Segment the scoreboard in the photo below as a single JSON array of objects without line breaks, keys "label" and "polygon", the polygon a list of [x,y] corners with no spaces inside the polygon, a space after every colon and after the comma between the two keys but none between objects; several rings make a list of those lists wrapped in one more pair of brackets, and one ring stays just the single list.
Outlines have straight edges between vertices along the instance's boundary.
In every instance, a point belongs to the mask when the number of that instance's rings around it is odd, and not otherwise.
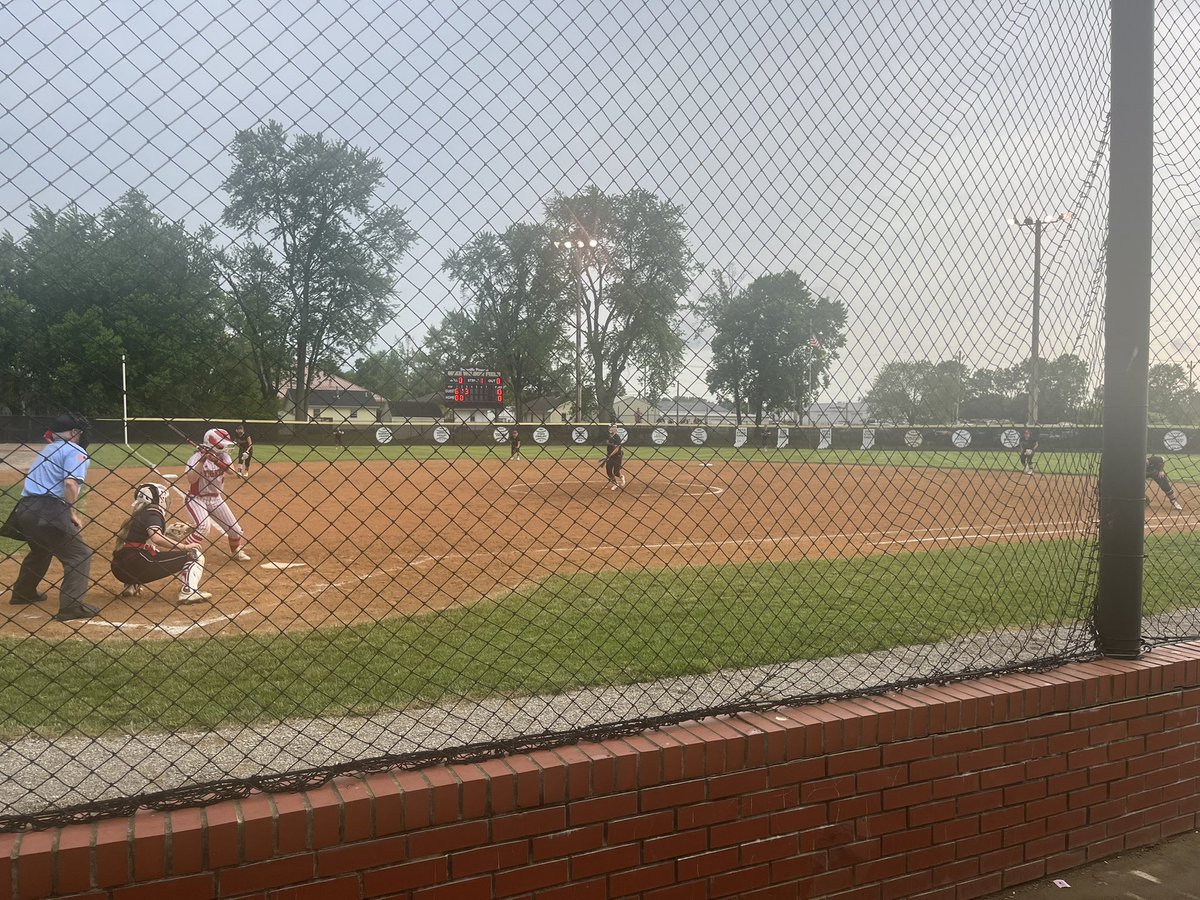
[{"label": "scoreboard", "polygon": [[457,369],[445,371],[444,403],[448,406],[505,406],[505,388],[502,376],[497,372],[480,369]]}]

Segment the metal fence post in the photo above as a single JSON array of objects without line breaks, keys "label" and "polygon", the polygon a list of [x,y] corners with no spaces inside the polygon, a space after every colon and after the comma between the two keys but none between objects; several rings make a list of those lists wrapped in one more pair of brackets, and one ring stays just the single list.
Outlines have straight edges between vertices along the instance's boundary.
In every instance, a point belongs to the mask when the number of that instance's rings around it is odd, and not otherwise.
[{"label": "metal fence post", "polygon": [[1147,438],[1147,392],[1151,270],[1154,0],[1112,0],[1112,17],[1110,194],[1105,323],[1104,420],[1099,505],[1099,565],[1096,619],[1100,651],[1110,657],[1133,658],[1140,654],[1143,580],[1145,465]]}]

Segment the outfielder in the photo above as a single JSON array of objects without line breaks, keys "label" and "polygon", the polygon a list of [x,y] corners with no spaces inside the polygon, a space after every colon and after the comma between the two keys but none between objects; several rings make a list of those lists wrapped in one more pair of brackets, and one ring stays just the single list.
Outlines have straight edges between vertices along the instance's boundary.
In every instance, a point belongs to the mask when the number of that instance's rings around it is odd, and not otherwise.
[{"label": "outfielder", "polygon": [[224,475],[233,469],[233,462],[227,450],[236,444],[225,429],[210,429],[204,435],[203,442],[188,460],[185,476],[188,485],[185,509],[194,525],[194,530],[187,543],[191,545],[201,545],[208,534],[211,520],[215,520],[226,531],[231,557],[239,561],[250,561],[251,557],[242,549],[244,534],[233,513],[226,503],[223,494]]},{"label": "outfielder", "polygon": [[605,467],[611,490],[615,491],[619,488],[625,486],[625,477],[622,472],[623,450],[621,439],[617,427],[614,423],[609,429],[609,434],[606,449]]},{"label": "outfielder", "polygon": [[134,490],[133,514],[117,534],[110,570],[126,586],[119,596],[126,597],[137,596],[142,585],[178,574],[180,578],[179,605],[197,603],[211,598],[212,594],[198,590],[203,573],[204,557],[198,546],[168,535],[164,518],[168,510],[169,490],[165,484],[143,483]]}]

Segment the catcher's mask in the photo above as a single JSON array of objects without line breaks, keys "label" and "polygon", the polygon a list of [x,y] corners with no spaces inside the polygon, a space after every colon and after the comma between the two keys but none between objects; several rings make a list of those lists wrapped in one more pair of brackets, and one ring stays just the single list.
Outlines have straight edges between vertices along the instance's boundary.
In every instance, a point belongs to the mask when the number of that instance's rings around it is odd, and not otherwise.
[{"label": "catcher's mask", "polygon": [[169,504],[169,488],[165,485],[153,483],[144,483],[137,486],[134,491],[134,512],[149,506],[157,506],[165,513]]},{"label": "catcher's mask", "polygon": [[223,429],[214,428],[208,430],[204,435],[203,441],[205,446],[218,450],[222,450],[235,445],[236,442],[231,439],[229,432]]}]

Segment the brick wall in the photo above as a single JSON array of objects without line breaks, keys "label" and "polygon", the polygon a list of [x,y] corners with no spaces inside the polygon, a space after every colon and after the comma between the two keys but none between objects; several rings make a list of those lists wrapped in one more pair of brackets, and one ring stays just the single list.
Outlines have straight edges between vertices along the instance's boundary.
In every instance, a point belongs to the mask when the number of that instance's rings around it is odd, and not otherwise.
[{"label": "brick wall", "polygon": [[254,898],[323,900],[473,898],[725,897],[974,898],[1195,828],[1200,800],[1200,644],[1157,650],[1138,662],[1104,661],[868,698],[697,722],[621,740],[572,746],[475,764],[341,780],[304,794],[262,796],[171,813],[152,812],[54,831],[0,836],[0,898],[83,897],[108,900]]}]

